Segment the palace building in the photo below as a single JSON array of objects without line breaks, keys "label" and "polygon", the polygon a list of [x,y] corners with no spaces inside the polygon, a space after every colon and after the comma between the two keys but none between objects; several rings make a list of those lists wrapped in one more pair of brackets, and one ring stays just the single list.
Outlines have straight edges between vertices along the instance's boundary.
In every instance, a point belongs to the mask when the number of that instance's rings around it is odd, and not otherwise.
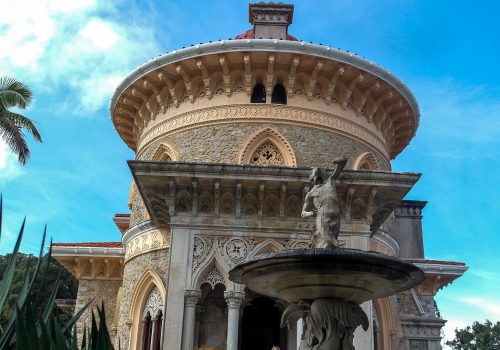
[{"label": "palace building", "polygon": [[[117,133],[136,155],[128,164],[133,177],[129,202],[130,214],[116,214],[113,219],[122,236],[119,242],[57,243],[53,244],[53,255],[79,279],[76,310],[91,301],[104,304],[112,340],[123,349],[158,350],[224,349],[229,350],[270,350],[272,346],[296,350],[301,337],[301,322],[293,329],[280,328],[280,317],[287,303],[265,297],[229,280],[227,271],[247,258],[277,250],[307,248],[315,218],[301,218],[304,195],[310,188],[308,177],[312,167],[330,168],[334,159],[347,156],[349,162],[337,181],[342,211],[340,241],[346,247],[396,256],[414,263],[426,273],[424,283],[406,292],[364,303],[361,307],[371,317],[368,332],[358,329],[354,335],[357,350],[429,350],[440,349],[441,329],[446,322],[436,312],[434,297],[439,290],[463,274],[468,267],[459,262],[425,260],[421,221],[426,201],[404,200],[405,196],[419,179],[420,173],[391,173],[391,161],[402,152],[414,136],[419,124],[419,107],[411,91],[395,76],[373,62],[349,52],[302,41],[288,33],[294,14],[294,5],[279,3],[249,4],[249,20],[253,28],[231,39],[193,45],[158,56],[131,72],[117,88],[112,98],[110,112]],[[80,335],[89,317],[88,311],[77,325]]]}]

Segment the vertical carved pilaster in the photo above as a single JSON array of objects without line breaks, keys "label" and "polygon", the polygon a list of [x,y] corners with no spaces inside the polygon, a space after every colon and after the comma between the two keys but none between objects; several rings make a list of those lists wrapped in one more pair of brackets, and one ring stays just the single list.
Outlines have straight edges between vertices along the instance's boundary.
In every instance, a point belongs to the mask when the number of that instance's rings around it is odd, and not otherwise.
[{"label": "vertical carved pilaster", "polygon": [[281,184],[280,199],[280,203],[279,214],[280,218],[284,218],[285,214],[286,195],[287,191],[287,183],[283,182]]},{"label": "vertical carved pilaster", "polygon": [[263,209],[264,193],[265,185],[262,181],[260,184],[259,182],[258,193],[258,216],[261,220],[263,216]]},{"label": "vertical carved pilaster", "polygon": [[193,216],[197,216],[198,210],[198,198],[199,194],[198,187],[198,181],[197,179],[193,179],[192,182],[192,214]]},{"label": "vertical carved pilaster", "polygon": [[352,213],[351,215],[352,209],[352,201],[355,190],[355,187],[349,186],[347,193],[346,208],[345,215],[345,219],[347,223],[350,223],[352,220]]},{"label": "vertical carved pilaster", "polygon": [[218,179],[214,181],[214,215],[215,217],[219,217],[220,211],[220,179],[219,181]]},{"label": "vertical carved pilaster", "polygon": [[237,183],[236,186],[236,197],[235,210],[236,218],[238,218],[238,220],[241,216],[241,201],[242,185],[241,183]]},{"label": "vertical carved pilaster", "polygon": [[375,188],[373,188],[369,196],[367,210],[366,221],[367,219],[367,224],[371,225],[373,221],[373,214],[374,214],[376,210],[375,199],[377,193],[377,189]]},{"label": "vertical carved pilaster", "polygon": [[176,187],[175,180],[174,178],[170,178],[169,181],[169,194],[167,202],[169,209],[169,214],[171,217],[175,215],[175,205]]}]

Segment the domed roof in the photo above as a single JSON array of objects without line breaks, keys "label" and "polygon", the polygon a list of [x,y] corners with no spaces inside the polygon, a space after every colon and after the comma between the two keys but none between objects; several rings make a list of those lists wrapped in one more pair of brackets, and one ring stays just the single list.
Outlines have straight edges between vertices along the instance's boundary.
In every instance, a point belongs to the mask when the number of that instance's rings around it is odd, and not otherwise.
[{"label": "domed roof", "polygon": [[[245,32],[238,35],[233,39],[255,39],[255,33],[254,29],[250,29]],[[286,35],[286,39],[284,40],[296,41],[300,41],[297,38],[287,33]]]}]

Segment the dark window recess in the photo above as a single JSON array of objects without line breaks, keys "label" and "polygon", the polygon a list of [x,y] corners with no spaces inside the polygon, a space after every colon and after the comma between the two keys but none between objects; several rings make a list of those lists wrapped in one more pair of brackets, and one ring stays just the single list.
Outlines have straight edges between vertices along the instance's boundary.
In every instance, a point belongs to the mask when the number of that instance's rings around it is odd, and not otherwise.
[{"label": "dark window recess", "polygon": [[260,84],[256,84],[253,89],[251,99],[251,103],[266,103],[266,91],[264,85],[259,83]]},{"label": "dark window recess", "polygon": [[287,97],[285,89],[283,85],[281,84],[276,84],[274,87],[272,95],[271,103],[274,104],[287,104]]}]

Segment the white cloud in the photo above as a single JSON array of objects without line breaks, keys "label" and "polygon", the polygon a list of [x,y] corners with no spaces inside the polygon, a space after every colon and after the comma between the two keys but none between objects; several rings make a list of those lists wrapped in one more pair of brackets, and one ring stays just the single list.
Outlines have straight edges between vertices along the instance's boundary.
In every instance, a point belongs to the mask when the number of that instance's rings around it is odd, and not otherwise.
[{"label": "white cloud", "polygon": [[22,175],[23,171],[15,155],[11,152],[6,144],[0,139],[0,185],[4,185],[9,182]]},{"label": "white cloud", "polygon": [[108,101],[117,85],[132,69],[147,58],[160,53],[152,31],[128,18],[129,23],[123,24],[113,19],[114,9],[106,0],[26,0],[6,7],[0,14],[0,75],[9,75],[29,84],[36,91],[53,91],[57,94],[58,88],[66,89],[65,95],[71,102],[71,109],[87,114],[107,105]]},{"label": "white cloud", "polygon": [[461,301],[470,305],[475,306],[482,310],[483,315],[487,318],[494,320],[500,320],[500,302],[478,297],[465,297],[460,299]]}]

